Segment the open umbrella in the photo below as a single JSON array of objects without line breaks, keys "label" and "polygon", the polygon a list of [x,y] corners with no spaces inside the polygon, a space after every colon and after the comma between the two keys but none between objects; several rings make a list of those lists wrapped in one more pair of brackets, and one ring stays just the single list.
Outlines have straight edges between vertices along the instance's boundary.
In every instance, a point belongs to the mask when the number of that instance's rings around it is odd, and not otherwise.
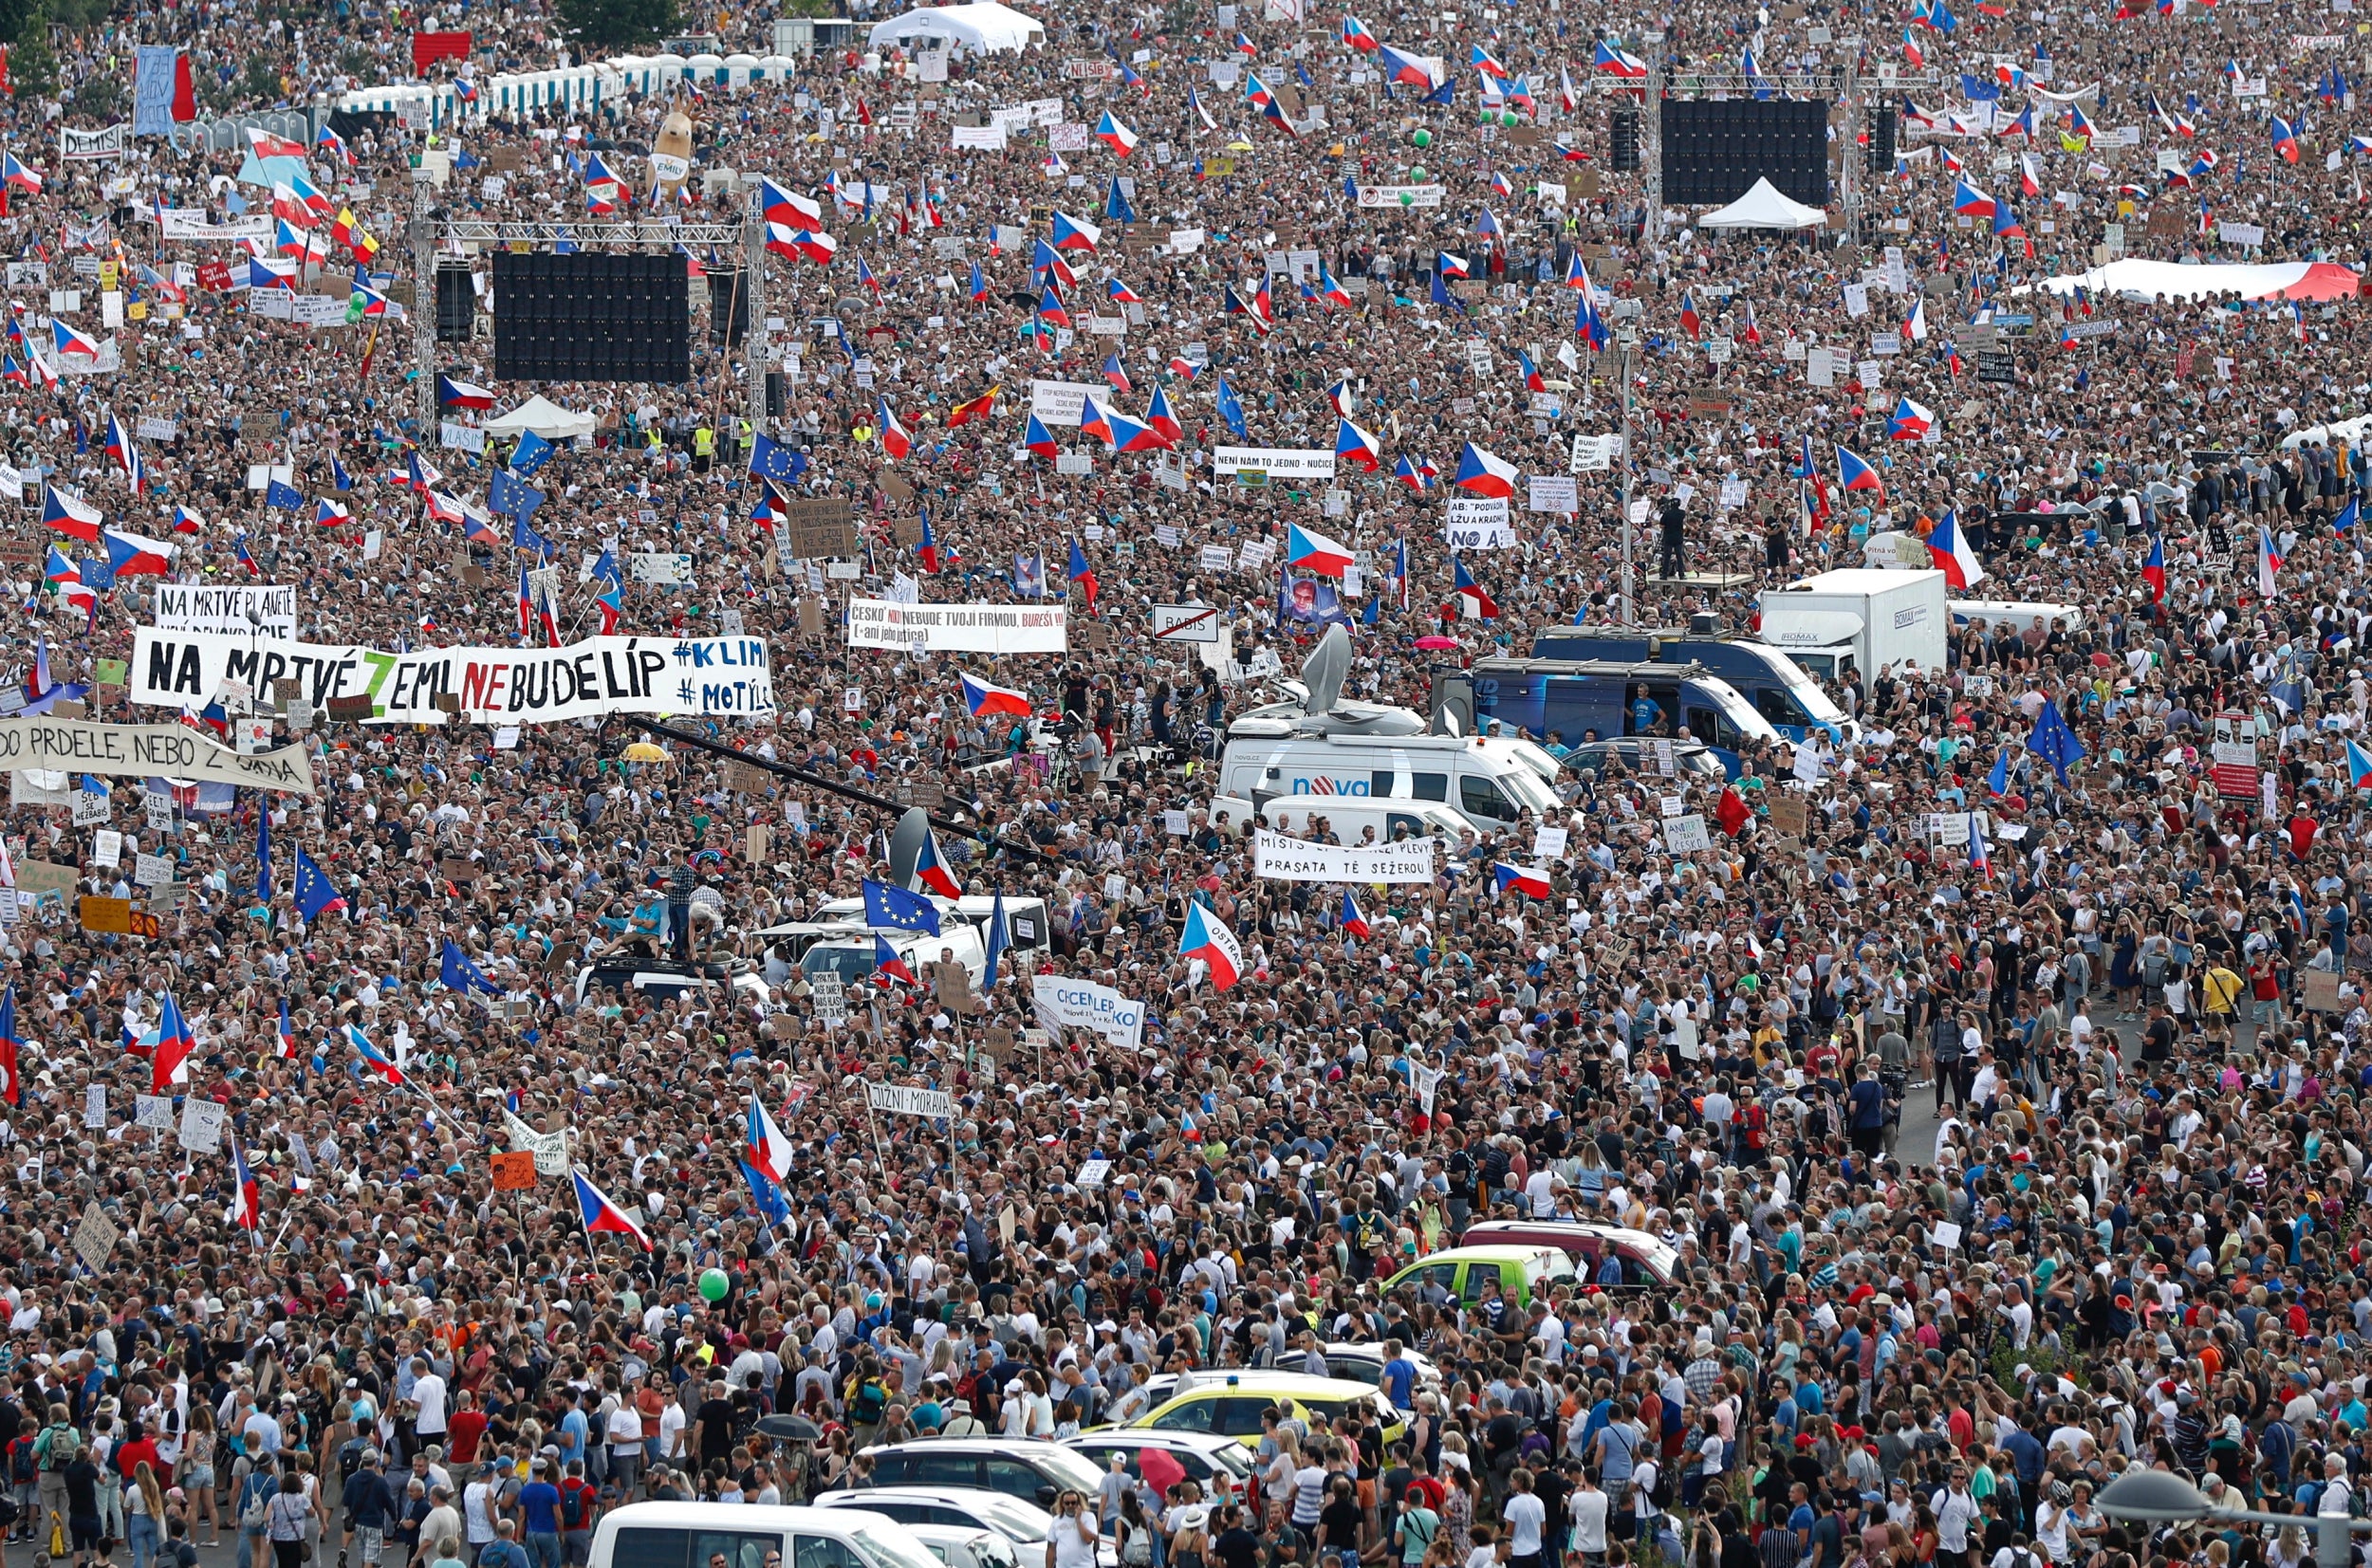
[{"label": "open umbrella", "polygon": [[639,741],[626,746],[622,754],[623,760],[636,763],[664,763],[671,760],[669,754],[661,747],[647,741]]},{"label": "open umbrella", "polygon": [[1463,646],[1455,638],[1442,636],[1427,636],[1415,640],[1414,647],[1419,650],[1455,650]]}]

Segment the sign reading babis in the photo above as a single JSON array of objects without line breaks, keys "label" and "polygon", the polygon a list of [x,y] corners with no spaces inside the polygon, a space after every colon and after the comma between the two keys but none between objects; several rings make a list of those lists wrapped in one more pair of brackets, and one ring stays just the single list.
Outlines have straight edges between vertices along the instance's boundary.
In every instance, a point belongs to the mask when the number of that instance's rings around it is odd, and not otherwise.
[{"label": "sign reading babis", "polygon": [[373,723],[444,724],[448,697],[465,719],[486,714],[507,723],[548,723],[614,713],[745,715],[770,713],[774,706],[766,643],[757,637],[595,637],[559,648],[447,648],[391,653],[361,647],[261,640],[206,633],[139,628],[129,675],[131,701],[152,706],[196,709],[213,700],[227,679],[244,682],[250,691],[269,691],[277,680],[296,679],[302,696],[322,708],[336,698],[370,698]]},{"label": "sign reading babis", "polygon": [[1061,653],[1067,650],[1066,611],[1062,606],[944,603],[900,603],[891,600],[861,598],[850,600],[846,638],[850,647],[929,652],[969,652],[1005,655]]},{"label": "sign reading babis", "polygon": [[115,776],[160,777],[307,794],[315,790],[307,754],[302,744],[245,755],[218,745],[206,733],[182,725],[119,725],[65,719],[19,717],[0,719],[0,773],[31,770],[69,771]]},{"label": "sign reading babis", "polygon": [[1348,846],[1320,844],[1260,829],[1254,839],[1254,875],[1264,878],[1294,881],[1380,884],[1423,884],[1435,880],[1437,840],[1432,837],[1415,838],[1384,845]]}]

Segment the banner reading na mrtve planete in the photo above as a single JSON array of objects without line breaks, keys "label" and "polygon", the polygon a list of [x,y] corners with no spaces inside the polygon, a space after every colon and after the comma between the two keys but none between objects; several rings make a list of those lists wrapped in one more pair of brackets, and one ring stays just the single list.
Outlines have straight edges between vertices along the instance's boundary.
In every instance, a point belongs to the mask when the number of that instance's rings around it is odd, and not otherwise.
[{"label": "banner reading na mrtve planete", "polygon": [[371,723],[445,723],[439,697],[454,697],[464,719],[487,714],[510,723],[547,723],[618,713],[744,716],[772,712],[774,706],[766,643],[756,637],[596,637],[559,648],[447,648],[391,653],[357,646],[324,645],[144,627],[138,629],[129,676],[131,701],[156,707],[201,709],[235,679],[256,694],[269,694],[278,679],[298,680],[301,695],[321,707],[334,699],[368,696],[375,706]]}]

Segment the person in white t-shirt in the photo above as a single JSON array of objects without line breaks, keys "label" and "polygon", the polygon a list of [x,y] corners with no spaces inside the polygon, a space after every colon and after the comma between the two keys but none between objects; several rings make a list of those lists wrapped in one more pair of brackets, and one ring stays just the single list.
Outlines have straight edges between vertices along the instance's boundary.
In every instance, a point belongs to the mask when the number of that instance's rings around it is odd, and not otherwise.
[{"label": "person in white t-shirt", "polygon": [[1587,1568],[1600,1568],[1604,1563],[1607,1550],[1608,1495],[1590,1479],[1585,1468],[1575,1462],[1567,1461],[1567,1468],[1574,1485],[1566,1504],[1570,1522],[1569,1551],[1581,1555]]},{"label": "person in white t-shirt", "polygon": [[1510,1478],[1510,1491],[1502,1506],[1502,1517],[1508,1529],[1508,1568],[1547,1568],[1544,1554],[1547,1521],[1546,1508],[1534,1490],[1530,1471],[1518,1467]]}]

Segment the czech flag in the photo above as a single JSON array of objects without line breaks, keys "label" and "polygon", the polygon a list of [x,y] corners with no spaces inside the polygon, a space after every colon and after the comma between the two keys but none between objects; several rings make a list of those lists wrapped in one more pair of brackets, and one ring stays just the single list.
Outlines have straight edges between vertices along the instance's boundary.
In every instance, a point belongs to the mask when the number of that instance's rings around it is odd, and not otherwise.
[{"label": "czech flag", "polygon": [[1034,413],[1028,415],[1024,445],[1032,454],[1051,460],[1059,456],[1059,448],[1047,430]]},{"label": "czech flag", "polygon": [[1364,940],[1370,935],[1370,926],[1357,905],[1350,892],[1346,889],[1337,921],[1338,928]]},{"label": "czech flag", "polygon": [[1132,290],[1118,276],[1107,279],[1107,298],[1114,303],[1121,304],[1141,303],[1141,297]]},{"label": "czech flag", "polygon": [[1547,876],[1540,872],[1502,862],[1493,862],[1494,893],[1503,895],[1511,891],[1531,898],[1546,900],[1553,897],[1553,890]]},{"label": "czech flag", "polygon": [[20,1055],[25,1045],[17,1026],[14,991],[12,985],[0,991],[0,1097],[12,1106],[21,1104]]},{"label": "czech flag", "polygon": [[1960,215],[1990,218],[1995,213],[1995,203],[1992,197],[1963,177],[1956,184],[1954,204],[1955,212]]},{"label": "czech flag", "polygon": [[2270,121],[2270,136],[2274,150],[2286,162],[2294,165],[2300,161],[2301,150],[2296,134],[2289,122],[2281,117],[2273,116]]},{"label": "czech flag", "polygon": [[1241,976],[1242,953],[1236,939],[1227,926],[1198,903],[1189,902],[1179,956],[1202,959],[1208,967],[1214,990],[1222,992],[1232,987]]},{"label": "czech flag", "polygon": [[2163,603],[2167,593],[2168,579],[2165,564],[2162,536],[2154,535],[2150,551],[2140,571],[2141,578],[2151,589],[2154,603]]},{"label": "czech flag", "polygon": [[1680,304],[1680,323],[1683,330],[1693,339],[1702,338],[1701,317],[1694,304],[1692,292],[1684,289],[1682,300]]},{"label": "czech flag", "polygon": [[2368,754],[2352,738],[2345,743],[2346,760],[2351,787],[2358,789],[2372,787],[2372,754]]},{"label": "czech flag", "polygon": [[1140,138],[1137,134],[1107,110],[1103,113],[1093,135],[1111,147],[1117,157],[1124,158],[1138,146]]},{"label": "czech flag", "polygon": [[1442,85],[1430,58],[1410,55],[1387,46],[1381,46],[1378,52],[1381,73],[1387,83],[1412,85],[1431,91]]},{"label": "czech flag", "polygon": [[1519,347],[1515,351],[1525,389],[1532,393],[1545,393],[1548,390],[1545,378],[1526,351]]},{"label": "czech flag", "polygon": [[917,857],[913,878],[930,891],[952,899],[959,899],[963,894],[936,841],[936,836],[926,831],[925,841]]},{"label": "czech flag", "polygon": [[1381,448],[1376,436],[1366,432],[1348,419],[1338,417],[1337,459],[1359,463],[1367,472],[1374,473],[1381,465]]},{"label": "czech flag", "polygon": [[491,409],[495,399],[494,394],[486,389],[440,375],[438,378],[438,399],[440,406],[484,411]]},{"label": "czech flag", "polygon": [[1058,211],[1053,213],[1051,221],[1051,244],[1056,250],[1096,250],[1101,237],[1100,227],[1083,218],[1076,218]]},{"label": "czech flag", "polygon": [[280,1055],[282,1060],[295,1060],[297,1056],[297,1044],[287,1002],[285,997],[280,1000],[277,1031]]},{"label": "czech flag", "polygon": [[178,545],[168,542],[160,542],[112,527],[102,529],[102,540],[114,575],[118,578],[141,575],[167,576]]},{"label": "czech flag", "polygon": [[189,1081],[188,1061],[195,1052],[195,1042],[172,994],[168,991],[163,1000],[157,1039],[152,1057],[152,1095],[166,1095],[175,1083]]},{"label": "czech flag", "polygon": [[1183,428],[1167,398],[1163,388],[1157,385],[1152,395],[1146,417],[1146,425],[1162,437],[1165,445],[1174,445],[1183,438]]},{"label": "czech flag", "polygon": [[1882,499],[1883,486],[1879,472],[1866,461],[1839,444],[1835,447],[1840,475],[1840,489],[1847,492],[1864,489],[1874,491]]},{"label": "czech flag", "polygon": [[111,412],[108,416],[105,452],[125,472],[133,493],[137,496],[144,492],[145,468],[130,434],[122,427],[119,418]]},{"label": "czech flag", "polygon": [[1351,552],[1335,541],[1297,524],[1289,524],[1286,550],[1286,565],[1296,569],[1306,570],[1320,576],[1341,579],[1353,560]]},{"label": "czech flag", "polygon": [[1647,76],[1647,67],[1643,62],[1622,50],[1602,41],[1597,44],[1594,58],[1594,69],[1626,79],[1639,79]]},{"label": "czech flag", "polygon": [[316,526],[328,526],[350,521],[352,516],[345,507],[325,498],[318,498],[317,503]]},{"label": "czech flag", "polygon": [[793,1164],[795,1151],[756,1095],[752,1094],[749,1102],[746,1119],[746,1152],[750,1163],[771,1173],[777,1181],[787,1179]]},{"label": "czech flag", "polygon": [[1893,440],[1918,440],[1923,438],[1934,423],[1934,412],[1905,396],[1900,397],[1897,408],[1888,421],[1887,438]]},{"label": "czech flag", "polygon": [[959,677],[963,696],[970,713],[976,717],[993,714],[1008,714],[1027,719],[1031,716],[1032,709],[1028,698],[1022,692],[987,682],[968,673],[962,673]]},{"label": "czech flag", "polygon": [[100,510],[61,492],[53,486],[45,485],[42,522],[54,530],[87,543],[98,543],[104,515]]},{"label": "czech flag", "polygon": [[1342,20],[1340,41],[1346,46],[1364,52],[1376,52],[1380,47],[1380,42],[1362,21],[1354,16],[1345,13]]},{"label": "czech flag", "polygon": [[1318,297],[1329,303],[1347,307],[1353,306],[1355,301],[1347,290],[1322,263]]},{"label": "czech flag", "polygon": [[1477,43],[1470,46],[1470,66],[1484,76],[1501,81],[1510,81],[1510,76],[1505,65]]},{"label": "czech flag", "polygon": [[76,357],[95,360],[100,356],[101,346],[96,341],[52,317],[53,351],[61,357]]},{"label": "czech flag", "polygon": [[234,1136],[232,1143],[234,1190],[234,1213],[238,1227],[251,1232],[260,1227],[260,1195],[258,1184],[244,1156],[243,1151]]},{"label": "czech flag", "polygon": [[571,1172],[584,1227],[589,1235],[608,1233],[629,1236],[645,1251],[651,1250],[651,1243],[641,1227],[610,1199],[581,1171],[572,1169]]},{"label": "czech flag", "polygon": [[346,1028],[347,1040],[361,1057],[365,1067],[380,1076],[389,1085],[400,1087],[407,1082],[406,1074],[393,1059],[371,1042],[360,1027],[350,1024]]},{"label": "czech flag", "polygon": [[44,177],[39,171],[25,164],[11,153],[0,154],[0,181],[9,186],[38,193],[43,189]]},{"label": "czech flag", "polygon": [[1468,570],[1462,559],[1454,556],[1454,582],[1453,597],[1457,602],[1461,618],[1471,619],[1495,619],[1499,613],[1494,601],[1478,584]]},{"label": "czech flag", "polygon": [[1510,465],[1469,441],[1463,445],[1456,472],[1452,482],[1456,487],[1484,497],[1506,498],[1513,495],[1517,471]]},{"label": "czech flag", "polygon": [[1111,422],[1112,418],[1092,395],[1083,397],[1079,427],[1084,433],[1093,435],[1110,445],[1117,439]]},{"label": "czech flag", "polygon": [[876,957],[875,973],[888,975],[911,987],[919,985],[914,973],[894,947],[880,933],[876,932]]},{"label": "czech flag", "polygon": [[1945,573],[1948,586],[1965,591],[1985,580],[1986,575],[1981,563],[1968,543],[1957,520],[1956,509],[1947,510],[1929,534],[1927,544],[1934,564]]},{"label": "czech flag", "polygon": [[759,187],[763,217],[769,222],[798,226],[803,223],[820,227],[823,215],[821,206],[812,199],[793,194],[768,178],[761,177]]},{"label": "czech flag", "polygon": [[885,399],[877,399],[882,447],[886,454],[894,460],[902,460],[907,457],[912,446],[910,434],[888,407]]}]

